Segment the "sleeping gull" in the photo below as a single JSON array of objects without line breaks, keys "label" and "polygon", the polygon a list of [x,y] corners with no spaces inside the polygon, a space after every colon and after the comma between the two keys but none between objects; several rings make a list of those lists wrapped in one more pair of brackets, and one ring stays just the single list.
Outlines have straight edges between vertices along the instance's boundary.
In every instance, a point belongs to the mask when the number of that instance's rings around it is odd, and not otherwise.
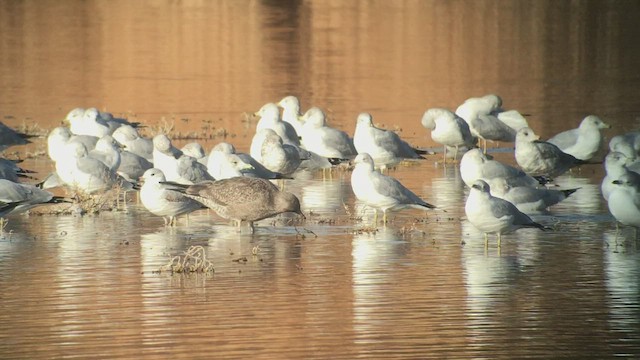
[{"label": "sleeping gull", "polygon": [[404,159],[424,159],[420,154],[425,154],[428,152],[415,149],[399,137],[395,132],[378,128],[374,126],[370,113],[360,113],[357,118],[356,126],[353,138],[354,145],[358,153],[368,153],[374,161],[376,165],[383,168],[389,165],[394,165],[400,162]]},{"label": "sleeping gull", "polygon": [[215,180],[209,173],[206,166],[198,162],[197,159],[187,155],[182,155],[177,162],[176,170],[178,177],[173,180],[178,183],[190,185],[205,181]]},{"label": "sleeping gull", "polygon": [[143,184],[140,190],[140,198],[142,203],[146,209],[155,215],[163,217],[165,225],[173,226],[177,223],[176,217],[183,214],[187,214],[196,210],[203,208],[202,204],[192,199],[177,191],[170,190],[170,185],[161,184],[166,181],[165,177],[161,170],[153,168],[148,170],[142,175]]},{"label": "sleeping gull", "polygon": [[233,220],[239,228],[242,221],[248,222],[253,232],[253,222],[287,212],[293,212],[305,217],[300,208],[300,203],[297,197],[290,193],[281,191],[273,184],[267,180],[259,178],[243,177],[236,177],[217,181],[209,181],[189,186],[170,183],[170,187],[214,210],[220,217]]},{"label": "sleeping gull", "polygon": [[251,156],[258,161],[268,169],[288,176],[297,170],[301,163],[300,153],[299,149],[295,146],[283,143],[283,141],[273,129],[265,128],[257,131],[252,140],[251,149]]},{"label": "sleeping gull", "polygon": [[184,154],[192,157],[196,159],[201,164],[206,166],[208,161],[206,153],[202,145],[197,142],[191,142],[184,145],[181,150]]},{"label": "sleeping gull", "polygon": [[444,146],[444,163],[446,163],[447,153],[447,147],[455,147],[454,158],[456,161],[459,148],[462,147],[471,148],[475,146],[475,142],[468,125],[463,119],[447,109],[435,108],[426,110],[421,120],[422,126],[430,130],[431,138],[436,142]]},{"label": "sleeping gull", "polygon": [[112,135],[127,151],[142,157],[149,161],[153,161],[153,148],[154,148],[152,140],[142,137],[135,128],[129,125],[123,125],[116,129]]},{"label": "sleeping gull", "polygon": [[243,176],[242,170],[253,170],[253,166],[244,162],[238,155],[221,151],[213,151],[209,153],[207,168],[209,173],[214,179],[219,180],[240,176]]},{"label": "sleeping gull", "polygon": [[89,151],[89,156],[102,162],[112,171],[116,172],[121,162],[121,157],[119,149],[119,145],[113,137],[109,135],[106,135],[101,138],[98,141],[95,148]]},{"label": "sleeping gull", "polygon": [[84,135],[75,135],[66,127],[56,127],[51,131],[47,137],[47,148],[49,156],[54,162],[64,158],[68,158],[70,156],[66,152],[66,144],[73,142],[79,142],[83,144],[88,151],[94,149],[99,138],[94,136]]},{"label": "sleeping gull", "polygon": [[351,176],[351,185],[356,198],[368,206],[374,208],[376,212],[374,222],[377,222],[377,209],[383,210],[383,224],[387,224],[387,210],[398,210],[409,207],[426,210],[435,208],[435,206],[424,201],[394,178],[380,173],[374,169],[374,162],[370,155],[366,153],[360,153],[354,160],[355,167]]},{"label": "sleeping gull", "polygon": [[635,177],[629,176],[629,174],[624,174],[618,179],[612,182],[614,187],[609,196],[608,203],[609,210],[616,220],[622,224],[634,227],[637,239],[637,230],[640,226],[640,181]]},{"label": "sleeping gull", "polygon": [[303,117],[305,119],[304,124],[299,132],[301,136],[302,146],[306,149],[323,157],[341,159],[349,159],[355,157],[357,153],[352,140],[346,132],[327,126],[326,117],[323,111],[316,107],[312,107],[307,111]]},{"label": "sleeping gull", "polygon": [[539,140],[539,136],[534,133],[532,129],[526,127],[519,130],[516,138],[515,155],[516,161],[523,171],[532,176],[543,176],[556,177],[576,166],[588,163],[589,162],[577,159],[573,156],[563,152],[555,145]]},{"label": "sleeping gull", "polygon": [[175,181],[180,177],[177,171],[178,159],[183,155],[182,151],[173,146],[171,141],[166,134],[158,134],[153,139],[153,161],[154,167],[160,169],[163,173],[168,181]]},{"label": "sleeping gull", "polygon": [[256,131],[263,129],[270,129],[276,132],[277,135],[280,136],[284,144],[288,144],[298,146],[301,144],[297,133],[294,127],[290,123],[282,121],[279,109],[275,103],[267,103],[257,112],[255,114],[261,117],[256,126]]},{"label": "sleeping gull", "polygon": [[530,217],[519,210],[510,202],[491,195],[489,186],[484,180],[478,180],[472,186],[465,205],[465,211],[467,218],[471,224],[484,233],[486,247],[488,244],[488,234],[497,234],[498,246],[501,246],[501,235],[521,228],[530,227],[534,227],[545,231],[545,227],[533,221]]},{"label": "sleeping gull", "polygon": [[56,162],[56,171],[59,177],[65,184],[69,186],[90,194],[110,190],[114,185],[119,185],[125,188],[131,187],[131,184],[125,181],[113,171],[112,171],[102,162],[89,156],[85,147],[80,143],[72,143],[67,145],[69,149],[70,158]]},{"label": "sleeping gull", "polygon": [[568,154],[572,155],[576,158],[582,160],[591,160],[601,147],[603,138],[600,130],[612,127],[603,121],[598,117],[594,115],[589,115],[582,120],[578,128],[564,131],[550,138],[547,142],[556,145],[559,149]]},{"label": "sleeping gull", "polygon": [[304,121],[301,116],[300,109],[300,104],[299,99],[295,96],[290,95],[283,98],[277,105],[283,109],[282,118],[283,121],[291,124],[296,131],[298,135],[301,135],[302,126],[304,125]]}]

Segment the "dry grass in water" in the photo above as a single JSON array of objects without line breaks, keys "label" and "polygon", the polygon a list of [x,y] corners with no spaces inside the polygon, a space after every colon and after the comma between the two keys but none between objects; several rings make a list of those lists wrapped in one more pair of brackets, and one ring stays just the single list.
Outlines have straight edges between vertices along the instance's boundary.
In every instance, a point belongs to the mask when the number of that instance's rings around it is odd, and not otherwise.
[{"label": "dry grass in water", "polygon": [[157,273],[161,273],[164,271],[168,271],[172,273],[205,273],[214,272],[213,264],[206,257],[206,253],[204,247],[200,246],[192,246],[186,251],[185,251],[183,256],[173,256],[166,265],[160,267]]}]

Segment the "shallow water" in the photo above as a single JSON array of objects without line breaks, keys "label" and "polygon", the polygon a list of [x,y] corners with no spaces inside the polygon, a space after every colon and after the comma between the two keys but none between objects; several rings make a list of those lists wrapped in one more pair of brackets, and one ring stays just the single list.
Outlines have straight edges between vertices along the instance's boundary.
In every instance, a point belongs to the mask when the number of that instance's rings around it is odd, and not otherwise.
[{"label": "shallow water", "polygon": [[[598,190],[604,172],[600,165],[590,165],[556,179],[561,188],[581,188],[568,199],[535,219],[554,228],[545,232],[528,229],[504,236],[500,249],[493,238],[486,249],[482,235],[463,218],[466,189],[455,166],[436,165],[437,155],[426,160],[404,164],[389,172],[409,188],[447,212],[408,210],[391,214],[388,227],[372,227],[373,214],[353,198],[348,171],[308,174],[285,185],[300,198],[307,221],[290,223],[291,217],[260,221],[255,233],[237,230],[205,210],[194,213],[170,229],[131,198],[127,211],[104,212],[91,217],[19,215],[11,217],[0,245],[0,354],[2,358],[351,358],[595,358],[640,357],[640,253],[631,228],[618,233]],[[637,71],[640,61],[635,24],[640,8],[635,2],[477,1],[339,2],[269,1],[166,2],[1,1],[0,7],[0,114],[8,125],[36,124],[49,131],[75,106],[95,106],[145,122],[150,133],[169,123],[181,134],[229,134],[201,140],[207,149],[224,139],[247,151],[254,125],[243,114],[291,93],[299,96],[304,110],[313,104],[328,110],[331,123],[352,134],[357,112],[370,111],[378,123],[394,129],[416,146],[435,147],[419,122],[423,110],[436,106],[454,108],[466,98],[492,92],[502,95],[506,107],[529,113],[529,123],[544,137],[576,125],[585,114],[596,113],[615,126],[606,137],[638,127]],[[203,246],[216,271],[212,274],[173,275],[156,270],[193,245]],[[43,138],[31,145],[10,149],[4,154],[26,156],[46,150]],[[43,176],[53,167],[45,157],[28,158],[23,165]],[[514,164],[513,154],[500,143],[496,158]]]}]

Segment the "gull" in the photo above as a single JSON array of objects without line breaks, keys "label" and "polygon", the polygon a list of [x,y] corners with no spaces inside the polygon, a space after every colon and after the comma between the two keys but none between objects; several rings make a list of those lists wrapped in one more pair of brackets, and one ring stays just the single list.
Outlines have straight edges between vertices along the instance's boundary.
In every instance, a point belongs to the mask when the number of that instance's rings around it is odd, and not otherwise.
[{"label": "gull", "polygon": [[60,179],[67,185],[71,187],[90,194],[109,190],[115,185],[120,185],[126,188],[132,185],[127,183],[113,171],[112,171],[102,162],[89,156],[85,147],[80,143],[68,143],[70,158],[56,162],[56,171]]},{"label": "gull", "polygon": [[[283,174],[271,171],[251,156],[251,155],[243,153],[237,153],[233,145],[225,142],[221,142],[215,146],[210,153],[207,166],[211,174],[216,178],[218,178],[211,172],[217,165],[215,164],[218,155],[216,153],[220,152],[226,154],[234,154],[239,157],[239,158],[242,163],[238,163],[239,167],[237,168],[243,176],[264,178],[267,179],[281,179],[286,177]],[[247,163],[250,167],[243,165]]]},{"label": "gull", "polygon": [[304,123],[299,132],[302,140],[301,145],[306,149],[323,157],[339,159],[349,159],[355,157],[357,153],[352,140],[346,132],[327,126],[326,117],[324,113],[320,108],[312,107],[303,115]]},{"label": "gull", "polygon": [[301,210],[299,200],[295,195],[280,190],[268,180],[259,178],[243,177],[234,177],[216,181],[209,181],[189,186],[176,184],[170,184],[172,188],[199,202],[213,210],[222,218],[233,220],[239,228],[242,221],[248,222],[252,232],[254,222],[286,212],[293,212],[305,217]]},{"label": "gull", "polygon": [[522,212],[527,214],[544,212],[550,207],[560,202],[578,190],[577,188],[562,190],[543,188],[537,188],[526,186],[510,186],[505,178],[494,178],[491,180],[486,181],[490,186],[491,195],[508,201],[516,206]]},{"label": "gull", "polygon": [[126,150],[132,153],[144,158],[149,161],[153,161],[153,148],[154,148],[152,140],[142,137],[134,127],[130,125],[124,125],[117,128],[112,135]]},{"label": "gull", "polygon": [[250,155],[271,171],[280,173],[286,175],[292,174],[300,165],[301,161],[299,148],[292,145],[284,144],[283,141],[274,130],[267,128],[257,131],[252,140]]},{"label": "gull", "polygon": [[49,134],[47,138],[47,148],[49,157],[55,162],[70,156],[66,152],[66,144],[73,142],[79,142],[83,144],[87,150],[91,150],[95,148],[98,138],[94,136],[84,135],[74,135],[68,127],[55,127]]},{"label": "gull", "polygon": [[93,158],[99,160],[105,164],[110,170],[116,172],[121,162],[121,156],[119,150],[119,145],[113,137],[109,135],[106,135],[101,138],[98,141],[95,148],[89,151],[88,155]]},{"label": "gull", "polygon": [[282,121],[279,109],[275,103],[267,103],[255,114],[261,117],[256,126],[256,131],[263,129],[270,129],[276,132],[281,138],[284,144],[299,146],[300,144],[300,140],[294,127],[290,123]]},{"label": "gull", "polygon": [[501,110],[502,100],[498,95],[490,94],[485,96],[477,98],[470,98],[457,108],[455,113],[467,122],[473,135],[482,139],[484,152],[486,152],[486,140],[493,141],[514,142],[516,133],[520,128],[529,126],[526,120],[519,112],[513,110],[507,111]]},{"label": "gull", "polygon": [[396,164],[400,162],[404,159],[424,159],[420,154],[426,154],[426,151],[417,150],[401,139],[395,132],[378,128],[373,125],[372,116],[368,113],[360,113],[357,118],[356,126],[353,138],[354,145],[358,153],[368,153],[374,161],[377,166],[383,167]]},{"label": "gull", "polygon": [[555,177],[564,173],[573,167],[588,163],[587,161],[577,159],[573,156],[563,152],[555,145],[539,140],[539,136],[534,133],[532,129],[526,127],[519,130],[516,138],[515,155],[516,161],[523,171],[532,176],[544,176]]},{"label": "gull", "polygon": [[184,145],[181,150],[184,154],[192,157],[196,159],[201,164],[206,166],[208,161],[206,153],[202,145],[196,142],[191,142]]},{"label": "gull", "polygon": [[71,132],[76,135],[85,135],[94,136],[100,138],[105,135],[109,135],[113,132],[110,128],[99,116],[99,111],[95,108],[91,108],[85,109],[81,108],[77,108],[70,111],[64,120],[69,122]]},{"label": "gull", "polygon": [[434,108],[426,110],[421,120],[422,126],[431,130],[431,138],[436,142],[444,145],[444,161],[446,164],[447,152],[447,147],[455,147],[454,158],[454,162],[457,158],[457,154],[460,147],[471,148],[475,146],[475,140],[470,131],[468,124],[460,117],[454,113],[446,109],[438,108]]},{"label": "gull", "polygon": [[164,134],[158,134],[153,139],[153,161],[154,167],[160,169],[163,173],[168,181],[176,181],[179,177],[177,169],[177,161],[183,155],[182,151],[173,146],[171,140]]},{"label": "gull", "polygon": [[[628,157],[632,159],[636,157],[640,154],[640,131],[633,131],[627,133],[615,136],[611,139],[609,143],[609,147],[610,151],[617,151],[622,152]],[[620,145],[624,145],[624,149],[629,149],[629,154],[619,149]]]},{"label": "gull", "polygon": [[615,151],[607,154],[604,160],[604,164],[606,175],[602,181],[601,186],[601,191],[604,198],[608,200],[611,192],[612,192],[615,186],[612,182],[617,179],[626,174],[630,177],[640,180],[640,173],[635,172],[628,169],[627,164],[629,163],[629,159],[623,154]]},{"label": "gull", "polygon": [[178,183],[190,185],[205,181],[215,180],[209,173],[206,166],[198,162],[197,159],[187,155],[182,155],[177,162],[176,170],[178,175],[178,177],[172,180]]},{"label": "gull", "polygon": [[616,180],[611,182],[614,186],[609,196],[608,203],[609,210],[616,220],[622,224],[634,227],[637,239],[637,230],[640,226],[640,182],[637,177],[629,176],[629,174],[625,174]]},{"label": "gull", "polygon": [[10,160],[0,157],[0,179],[5,179],[14,182],[18,182],[21,178],[25,178],[32,179],[31,174],[35,172],[23,169],[17,165],[16,161]]},{"label": "gull", "polygon": [[599,117],[593,115],[589,115],[582,120],[578,128],[564,131],[550,138],[547,142],[556,145],[559,149],[568,154],[572,155],[576,158],[582,160],[591,160],[601,147],[603,138],[600,130],[609,128],[612,126],[602,121]]},{"label": "gull", "polygon": [[472,225],[484,233],[486,247],[488,244],[488,234],[497,234],[498,246],[501,246],[501,235],[521,228],[530,227],[534,227],[543,230],[547,229],[540,224],[533,221],[529,216],[518,210],[516,206],[510,202],[491,195],[489,186],[484,180],[477,180],[472,186],[465,205],[465,211],[467,218]]},{"label": "gull", "polygon": [[283,98],[277,105],[283,109],[282,120],[292,125],[298,135],[302,135],[302,127],[304,124],[304,120],[301,116],[300,111],[300,104],[299,99],[295,96],[290,95]]},{"label": "gull", "polygon": [[426,210],[435,208],[435,206],[428,203],[421,199],[414,193],[403,185],[395,178],[377,172],[374,168],[374,162],[370,155],[366,153],[359,153],[354,160],[355,167],[351,176],[351,183],[352,189],[357,199],[361,201],[366,205],[375,209],[376,213],[374,221],[377,222],[377,210],[380,209],[383,213],[383,224],[387,224],[387,210],[398,210],[409,207]]},{"label": "gull", "polygon": [[50,192],[41,189],[33,185],[17,183],[4,179],[0,179],[0,203],[4,209],[1,216],[20,213],[24,212],[34,207],[46,204],[54,204],[71,202],[63,197],[55,196]]},{"label": "gull", "polygon": [[3,151],[12,146],[19,145],[26,145],[32,142],[27,139],[33,136],[18,132],[11,128],[0,122],[0,151]]},{"label": "gull", "polygon": [[217,180],[227,179],[232,177],[243,176],[243,170],[254,170],[253,166],[243,161],[238,155],[221,151],[212,151],[209,156],[207,168],[210,175]]},{"label": "gull", "polygon": [[130,182],[135,182],[149,169],[153,168],[153,164],[145,158],[133,153],[123,149],[120,153],[120,165],[117,170],[117,173]]},{"label": "gull", "polygon": [[177,223],[176,217],[183,214],[187,214],[196,210],[203,208],[202,204],[192,199],[177,191],[171,190],[169,185],[163,184],[166,180],[164,175],[160,169],[153,168],[146,170],[142,177],[143,184],[140,190],[140,199],[142,203],[147,210],[155,215],[163,217],[165,225],[173,226]]},{"label": "gull", "polygon": [[470,150],[462,156],[460,163],[460,175],[466,185],[470,187],[478,180],[482,180],[489,181],[497,178],[504,179],[507,185],[515,187],[522,186],[537,187],[541,184],[537,179],[530,176],[521,170],[493,159],[482,152],[482,150],[476,148]]}]

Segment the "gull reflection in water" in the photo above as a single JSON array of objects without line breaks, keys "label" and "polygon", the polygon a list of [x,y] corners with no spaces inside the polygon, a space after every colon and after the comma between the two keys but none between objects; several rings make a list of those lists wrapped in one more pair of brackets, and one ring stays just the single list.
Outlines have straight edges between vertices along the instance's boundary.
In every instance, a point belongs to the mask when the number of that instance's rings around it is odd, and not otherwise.
[{"label": "gull reflection in water", "polygon": [[638,244],[633,237],[633,231],[617,233],[613,230],[605,232],[604,237],[609,246],[604,248],[605,282],[607,290],[610,315],[609,322],[612,330],[626,339],[632,340],[640,338],[640,253],[638,249]]}]

